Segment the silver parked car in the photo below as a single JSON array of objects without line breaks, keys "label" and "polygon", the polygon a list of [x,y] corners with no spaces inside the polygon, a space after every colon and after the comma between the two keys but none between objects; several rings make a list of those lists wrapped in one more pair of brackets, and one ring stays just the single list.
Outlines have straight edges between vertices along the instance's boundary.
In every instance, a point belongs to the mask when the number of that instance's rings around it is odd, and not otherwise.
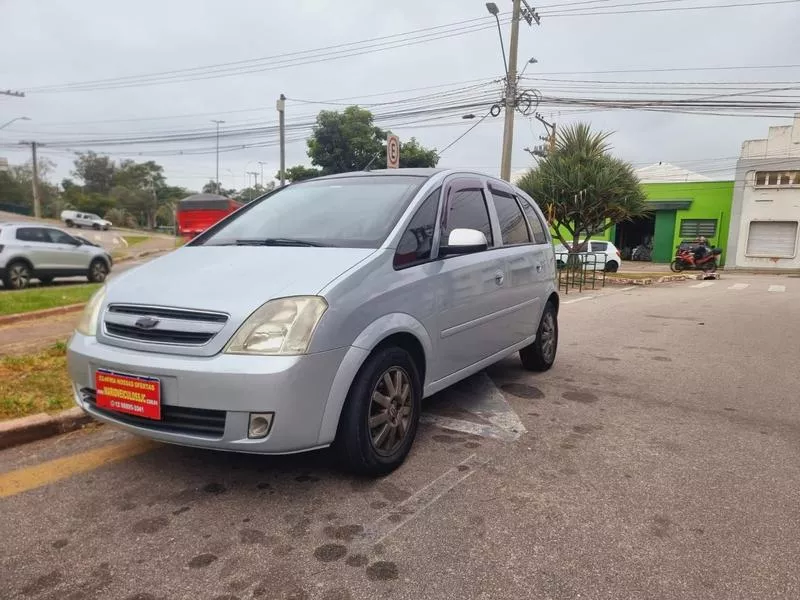
[{"label": "silver parked car", "polygon": [[69,344],[68,361],[77,404],[97,419],[121,425],[135,433],[165,442],[252,453],[292,453],[333,445],[351,470],[371,474],[386,473],[403,462],[415,438],[422,399],[518,351],[526,369],[547,370],[554,362],[558,341],[555,255],[545,221],[532,199],[510,184],[478,174],[436,169],[402,169],[337,175],[294,184],[248,204],[173,253],[117,277],[91,299]]},{"label": "silver parked car", "polygon": [[32,279],[37,279],[46,284],[59,277],[86,276],[90,282],[103,283],[110,272],[113,263],[112,258],[105,249],[85,242],[58,229],[31,223],[0,223],[0,277],[6,289],[22,289],[28,287]]}]

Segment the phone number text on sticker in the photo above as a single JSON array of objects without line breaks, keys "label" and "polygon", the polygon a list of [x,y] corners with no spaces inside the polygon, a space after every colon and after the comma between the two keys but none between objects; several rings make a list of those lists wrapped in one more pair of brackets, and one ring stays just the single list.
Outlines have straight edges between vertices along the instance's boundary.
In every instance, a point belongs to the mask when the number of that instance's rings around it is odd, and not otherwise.
[{"label": "phone number text on sticker", "polygon": [[160,382],[155,379],[123,375],[107,371],[98,370],[95,375],[96,391],[96,403],[99,408],[105,408],[113,411],[126,413],[145,418],[157,420],[161,418]]}]

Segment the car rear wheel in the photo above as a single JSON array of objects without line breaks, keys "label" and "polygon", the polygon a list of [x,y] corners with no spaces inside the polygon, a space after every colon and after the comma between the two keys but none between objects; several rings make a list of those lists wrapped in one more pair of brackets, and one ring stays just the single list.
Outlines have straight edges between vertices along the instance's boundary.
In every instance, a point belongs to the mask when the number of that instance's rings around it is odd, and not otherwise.
[{"label": "car rear wheel", "polygon": [[618,271],[619,266],[617,262],[613,261],[608,261],[605,266],[605,271],[607,272],[614,273]]},{"label": "car rear wheel", "polygon": [[101,228],[101,226],[100,225],[95,223],[93,226],[93,229],[96,230],[100,230]]},{"label": "car rear wheel", "polygon": [[70,228],[74,227],[74,222],[71,220],[67,220],[65,223],[68,228]]},{"label": "car rear wheel", "polygon": [[523,367],[527,370],[540,372],[549,370],[554,363],[557,351],[558,339],[558,328],[557,313],[554,304],[548,301],[543,312],[537,333],[537,338],[533,343],[520,350],[520,357]]},{"label": "car rear wheel", "polygon": [[354,380],[341,415],[335,446],[344,465],[351,472],[373,476],[387,474],[401,465],[410,451],[417,431],[421,406],[422,387],[417,367],[408,352],[398,347],[387,347],[377,351],[367,359]]},{"label": "car rear wheel", "polygon": [[90,265],[88,275],[87,277],[90,282],[95,283],[100,283],[104,282],[108,275],[109,271],[108,265],[101,259],[95,259]]},{"label": "car rear wheel", "polygon": [[8,265],[6,270],[6,274],[3,280],[4,286],[8,289],[13,289],[17,290],[27,288],[33,275],[31,268],[27,263],[20,261],[15,261]]}]

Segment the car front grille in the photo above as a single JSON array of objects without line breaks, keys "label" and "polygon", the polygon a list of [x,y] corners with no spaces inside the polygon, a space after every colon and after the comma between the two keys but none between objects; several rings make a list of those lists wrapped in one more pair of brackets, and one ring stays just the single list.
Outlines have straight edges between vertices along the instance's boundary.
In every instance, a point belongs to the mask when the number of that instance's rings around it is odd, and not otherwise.
[{"label": "car front grille", "polygon": [[91,406],[94,410],[119,422],[151,430],[170,433],[185,434],[214,439],[220,439],[224,433],[227,411],[173,406],[161,404],[161,420],[148,419],[108,410],[98,407],[96,403],[96,390],[84,387],[80,392],[82,400]]},{"label": "car front grille", "polygon": [[222,313],[148,306],[111,304],[104,315],[104,332],[111,337],[139,342],[188,346],[201,346],[207,343],[219,333],[228,321],[228,316]]}]

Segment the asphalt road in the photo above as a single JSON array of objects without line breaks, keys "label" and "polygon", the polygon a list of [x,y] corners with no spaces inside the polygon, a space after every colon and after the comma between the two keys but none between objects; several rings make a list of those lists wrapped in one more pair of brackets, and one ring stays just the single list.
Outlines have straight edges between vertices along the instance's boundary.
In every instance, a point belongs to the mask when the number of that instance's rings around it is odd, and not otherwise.
[{"label": "asphalt road", "polygon": [[[545,375],[529,375],[511,358],[431,406],[410,459],[399,471],[380,481],[353,479],[334,470],[326,453],[282,458],[231,455],[146,443],[104,426],[0,453],[0,597],[29,599],[348,599],[404,598],[671,599],[800,598],[800,410],[797,377],[800,279],[725,275],[721,281],[683,283],[564,298],[561,314],[561,346],[556,367]],[[471,402],[490,395],[498,416],[481,436],[442,429],[441,424],[481,423]]]}]

